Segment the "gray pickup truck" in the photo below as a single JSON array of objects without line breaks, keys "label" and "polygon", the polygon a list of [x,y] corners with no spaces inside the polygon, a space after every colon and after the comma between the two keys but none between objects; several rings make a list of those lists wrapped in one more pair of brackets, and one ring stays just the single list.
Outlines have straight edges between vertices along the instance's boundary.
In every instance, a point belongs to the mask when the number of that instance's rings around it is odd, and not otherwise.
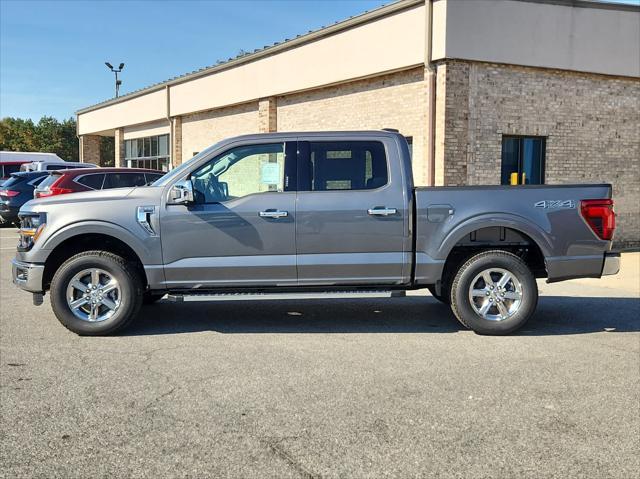
[{"label": "gray pickup truck", "polygon": [[460,323],[482,334],[507,334],[521,327],[535,311],[538,297],[536,277],[552,282],[582,277],[596,278],[619,272],[619,254],[610,251],[615,224],[611,185],[422,187],[413,186],[410,153],[404,137],[394,131],[275,133],[240,136],[217,143],[147,187],[67,194],[28,202],[21,210],[20,240],[13,266],[13,280],[19,287],[34,294],[34,304],[42,304],[44,292],[50,291],[52,308],[63,326],[81,335],[105,335],[121,329],[134,319],[142,304],[153,302],[167,294],[171,301],[185,301],[297,295],[301,298],[346,295],[403,295],[406,290],[426,288],[440,301],[449,304]]}]

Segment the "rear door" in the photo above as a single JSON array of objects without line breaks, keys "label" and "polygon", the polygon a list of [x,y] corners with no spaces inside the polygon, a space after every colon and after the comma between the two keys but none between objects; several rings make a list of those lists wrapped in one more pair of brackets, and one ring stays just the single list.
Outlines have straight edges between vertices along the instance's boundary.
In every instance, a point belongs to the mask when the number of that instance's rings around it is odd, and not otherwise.
[{"label": "rear door", "polygon": [[405,265],[409,264],[410,243],[408,231],[409,212],[408,201],[405,197],[397,146],[391,138],[367,137],[360,135],[356,137],[314,138],[299,142],[297,225],[298,280],[300,285],[392,285],[406,282],[409,274]]}]

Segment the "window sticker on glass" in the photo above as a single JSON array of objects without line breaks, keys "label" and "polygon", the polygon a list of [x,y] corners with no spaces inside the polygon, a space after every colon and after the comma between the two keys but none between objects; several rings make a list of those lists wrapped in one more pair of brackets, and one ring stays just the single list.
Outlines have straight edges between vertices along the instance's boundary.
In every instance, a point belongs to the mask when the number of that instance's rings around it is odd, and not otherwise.
[{"label": "window sticker on glass", "polygon": [[263,163],[261,166],[261,183],[269,185],[275,184],[279,184],[280,180],[280,165],[277,163]]}]

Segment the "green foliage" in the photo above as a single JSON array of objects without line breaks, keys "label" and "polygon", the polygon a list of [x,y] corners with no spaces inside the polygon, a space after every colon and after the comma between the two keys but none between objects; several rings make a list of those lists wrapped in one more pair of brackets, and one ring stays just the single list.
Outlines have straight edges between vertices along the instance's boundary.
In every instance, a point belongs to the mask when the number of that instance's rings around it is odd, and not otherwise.
[{"label": "green foliage", "polygon": [[31,119],[24,119],[7,117],[0,120],[0,150],[9,151],[47,152],[56,154],[65,161],[79,161],[79,146],[76,134],[76,121],[72,118],[61,121],[51,117],[42,117],[36,125]]},{"label": "green foliage", "polygon": [[115,137],[101,137],[100,150],[101,166],[108,167],[115,167]]}]

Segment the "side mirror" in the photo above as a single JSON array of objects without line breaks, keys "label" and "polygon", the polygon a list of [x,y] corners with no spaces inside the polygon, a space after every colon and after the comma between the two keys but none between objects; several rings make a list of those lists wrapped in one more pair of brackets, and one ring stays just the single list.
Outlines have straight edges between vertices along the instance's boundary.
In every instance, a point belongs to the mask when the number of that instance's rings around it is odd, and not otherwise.
[{"label": "side mirror", "polygon": [[194,201],[193,185],[190,179],[186,179],[179,181],[172,186],[169,192],[169,196],[168,201],[169,204],[186,204],[193,203]]}]

